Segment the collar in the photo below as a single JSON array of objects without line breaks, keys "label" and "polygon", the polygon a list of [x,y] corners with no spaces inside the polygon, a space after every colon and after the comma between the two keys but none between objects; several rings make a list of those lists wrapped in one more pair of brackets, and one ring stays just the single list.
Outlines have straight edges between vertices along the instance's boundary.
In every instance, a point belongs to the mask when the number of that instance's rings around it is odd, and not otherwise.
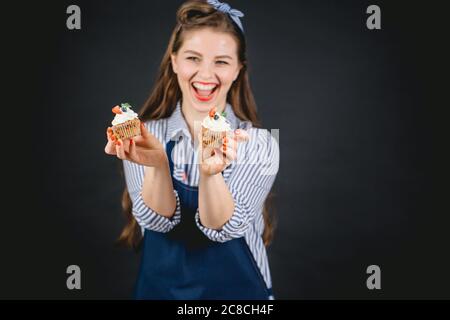
[{"label": "collar", "polygon": [[[178,141],[182,135],[183,137],[190,139],[190,133],[185,119],[181,109],[181,104],[178,100],[175,110],[167,120],[167,128],[165,140],[166,143],[171,140]],[[226,103],[225,111],[227,120],[231,123],[231,126],[233,130],[239,127],[240,121],[236,116],[230,104]]]}]

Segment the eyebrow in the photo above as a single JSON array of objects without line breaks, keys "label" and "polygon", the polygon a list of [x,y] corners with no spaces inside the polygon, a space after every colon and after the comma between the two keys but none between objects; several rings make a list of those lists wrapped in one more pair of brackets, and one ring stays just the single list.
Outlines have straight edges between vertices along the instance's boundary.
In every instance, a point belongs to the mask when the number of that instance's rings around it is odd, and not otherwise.
[{"label": "eyebrow", "polygon": [[[217,56],[214,58],[223,59],[230,59],[232,60],[233,58],[227,55],[219,55],[221,56]],[[199,56],[203,56],[201,54],[195,51],[191,50],[185,50],[184,53],[189,53],[194,54]]]}]

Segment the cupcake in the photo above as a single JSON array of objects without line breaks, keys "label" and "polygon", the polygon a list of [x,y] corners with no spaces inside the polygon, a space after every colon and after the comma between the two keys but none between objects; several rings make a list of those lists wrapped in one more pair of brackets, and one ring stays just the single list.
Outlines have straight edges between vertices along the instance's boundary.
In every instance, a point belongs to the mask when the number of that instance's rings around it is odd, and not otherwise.
[{"label": "cupcake", "polygon": [[222,143],[222,139],[226,136],[227,132],[231,130],[231,126],[229,122],[225,117],[226,115],[224,111],[222,114],[217,113],[214,106],[210,111],[208,116],[203,119],[202,124],[202,144],[203,148],[207,147],[216,148],[220,148]]},{"label": "cupcake", "polygon": [[140,125],[140,121],[138,117],[138,114],[133,111],[128,103],[122,103],[120,106],[118,105],[112,108],[112,112],[116,115],[115,116],[112,122],[112,127],[113,133],[117,139],[128,139],[141,134]]}]

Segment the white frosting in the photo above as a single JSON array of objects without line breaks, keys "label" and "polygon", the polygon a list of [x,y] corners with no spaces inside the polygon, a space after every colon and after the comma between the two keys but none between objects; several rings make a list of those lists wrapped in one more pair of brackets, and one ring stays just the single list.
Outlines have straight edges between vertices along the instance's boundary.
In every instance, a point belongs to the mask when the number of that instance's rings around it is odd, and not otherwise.
[{"label": "white frosting", "polygon": [[119,114],[116,114],[112,122],[113,127],[115,125],[117,125],[123,123],[130,120],[136,119],[138,118],[138,114],[129,108],[128,108],[126,112],[123,112]]},{"label": "white frosting", "polygon": [[231,126],[228,120],[224,117],[218,113],[215,113],[220,117],[216,120],[212,117],[208,116],[204,118],[202,122],[202,126],[210,130],[215,131],[227,131],[231,130]]}]

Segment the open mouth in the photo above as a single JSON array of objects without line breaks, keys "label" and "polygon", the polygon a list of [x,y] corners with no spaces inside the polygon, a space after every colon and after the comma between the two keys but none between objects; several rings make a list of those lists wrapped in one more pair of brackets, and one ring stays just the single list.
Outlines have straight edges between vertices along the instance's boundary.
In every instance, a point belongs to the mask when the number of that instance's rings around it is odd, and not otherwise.
[{"label": "open mouth", "polygon": [[194,95],[198,100],[203,101],[208,101],[212,100],[216,92],[219,87],[219,84],[213,83],[192,82],[191,84],[192,90],[193,88]]}]

